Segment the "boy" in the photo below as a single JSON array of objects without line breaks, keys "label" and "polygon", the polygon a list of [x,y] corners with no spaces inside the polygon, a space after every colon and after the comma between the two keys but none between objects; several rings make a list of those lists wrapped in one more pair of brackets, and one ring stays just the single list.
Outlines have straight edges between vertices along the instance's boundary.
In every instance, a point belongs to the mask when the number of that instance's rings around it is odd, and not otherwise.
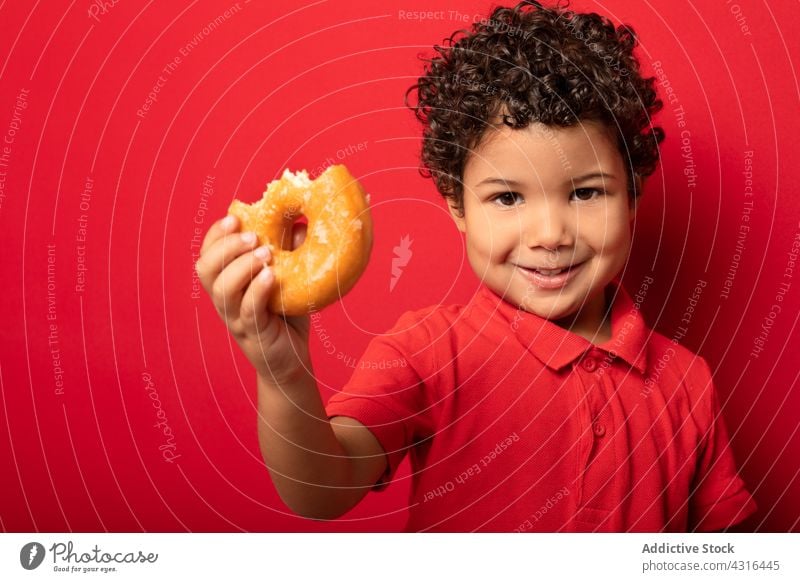
[{"label": "boy", "polygon": [[232,236],[238,225],[229,217],[211,227],[197,266],[202,282],[258,375],[259,440],[263,455],[281,499],[298,515],[330,520],[346,513],[370,491],[386,488],[405,453],[411,456],[413,480],[407,531],[705,531],[725,529],[750,515],[756,507],[737,473],[706,362],[648,328],[619,279],[630,252],[633,221],[642,179],[653,172],[664,131],[649,125],[649,117],[661,108],[650,79],[642,79],[633,53],[635,34],[594,14],[576,14],[530,2],[499,9],[433,58],[417,85],[417,115],[424,125],[423,164],[445,197],[457,228],[464,233],[468,260],[483,284],[467,306],[435,306],[404,314],[393,329],[371,342],[361,362],[406,361],[407,366],[358,366],[348,384],[323,407],[308,355],[309,318],[280,318],[264,308],[272,282],[268,250],[255,247],[253,233]]}]

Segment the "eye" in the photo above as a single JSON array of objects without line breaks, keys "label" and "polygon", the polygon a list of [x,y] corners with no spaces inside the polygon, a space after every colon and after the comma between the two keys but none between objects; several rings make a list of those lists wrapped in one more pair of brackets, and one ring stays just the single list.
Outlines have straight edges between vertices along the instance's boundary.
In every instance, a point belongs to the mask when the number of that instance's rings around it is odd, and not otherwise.
[{"label": "eye", "polygon": [[593,200],[605,194],[605,191],[595,188],[580,188],[573,191],[574,196],[580,201],[584,201],[584,202]]},{"label": "eye", "polygon": [[492,198],[492,202],[493,202],[501,206],[512,207],[518,202],[522,201],[523,197],[519,193],[515,192],[504,192],[497,195]]}]

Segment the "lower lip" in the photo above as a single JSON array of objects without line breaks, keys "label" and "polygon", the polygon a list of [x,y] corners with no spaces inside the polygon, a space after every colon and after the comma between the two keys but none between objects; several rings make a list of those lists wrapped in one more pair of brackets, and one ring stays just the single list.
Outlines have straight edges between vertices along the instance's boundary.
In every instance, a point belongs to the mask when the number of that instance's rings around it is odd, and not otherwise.
[{"label": "lower lip", "polygon": [[550,290],[555,289],[559,289],[567,285],[577,274],[584,266],[585,262],[553,276],[547,276],[532,270],[526,269],[522,267],[518,267],[524,276],[540,288]]}]

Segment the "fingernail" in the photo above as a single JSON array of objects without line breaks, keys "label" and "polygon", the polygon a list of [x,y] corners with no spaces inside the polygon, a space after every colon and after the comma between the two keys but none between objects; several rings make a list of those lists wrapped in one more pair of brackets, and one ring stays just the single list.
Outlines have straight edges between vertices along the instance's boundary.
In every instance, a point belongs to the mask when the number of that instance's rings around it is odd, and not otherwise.
[{"label": "fingernail", "polygon": [[269,249],[265,246],[261,246],[254,250],[254,254],[258,259],[262,260],[266,260],[269,256]]},{"label": "fingernail", "polygon": [[270,268],[266,267],[265,266],[259,274],[258,277],[261,282],[266,283],[270,281],[272,277],[272,272]]},{"label": "fingernail", "polygon": [[256,237],[255,233],[251,232],[245,232],[241,234],[241,239],[244,243],[249,244],[255,243]]},{"label": "fingernail", "polygon": [[229,231],[233,229],[235,225],[236,220],[234,216],[228,215],[222,222],[222,226],[225,231]]}]

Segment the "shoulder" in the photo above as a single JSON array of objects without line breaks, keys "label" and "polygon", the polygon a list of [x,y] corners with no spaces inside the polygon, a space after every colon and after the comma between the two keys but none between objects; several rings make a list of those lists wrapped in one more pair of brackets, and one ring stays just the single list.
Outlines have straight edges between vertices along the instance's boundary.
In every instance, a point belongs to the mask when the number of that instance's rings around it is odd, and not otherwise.
[{"label": "shoulder", "polygon": [[670,358],[677,364],[684,364],[694,359],[699,357],[696,353],[681,344],[677,341],[669,338],[661,333],[652,329],[648,329],[649,339],[648,337],[649,353],[657,355],[669,354]]},{"label": "shoulder", "polygon": [[674,372],[690,376],[692,380],[710,380],[710,371],[707,361],[701,356],[673,339],[668,338],[664,335],[654,330],[649,330],[648,353],[648,371],[650,375],[660,370],[668,369]]},{"label": "shoulder", "polygon": [[710,412],[714,397],[714,389],[713,373],[706,359],[688,348],[653,330],[648,345],[647,382],[652,386],[659,386],[666,397],[685,402],[694,411],[705,414]]},{"label": "shoulder", "polygon": [[469,317],[467,306],[460,304],[437,304],[402,313],[394,325],[383,334],[374,338],[373,342],[391,346],[397,351],[402,353],[406,359],[435,371],[439,361],[447,361],[453,346],[461,343],[459,338],[470,334],[468,321]]},{"label": "shoulder", "polygon": [[451,304],[447,305],[437,304],[415,310],[406,311],[402,314],[394,325],[387,333],[403,334],[426,333],[431,337],[438,337],[442,332],[455,330],[463,322],[468,315],[468,306],[461,304]]}]

